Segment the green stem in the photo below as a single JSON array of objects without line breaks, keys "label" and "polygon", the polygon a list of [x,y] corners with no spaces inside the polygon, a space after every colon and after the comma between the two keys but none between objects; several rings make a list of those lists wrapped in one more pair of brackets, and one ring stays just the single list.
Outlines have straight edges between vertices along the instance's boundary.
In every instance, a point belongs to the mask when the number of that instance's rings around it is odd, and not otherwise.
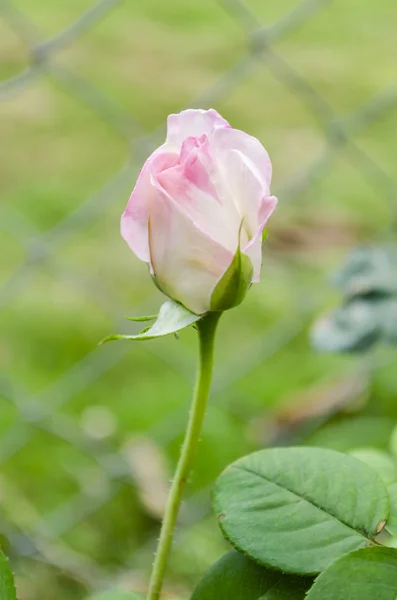
[{"label": "green stem", "polygon": [[195,390],[185,437],[166,507],[151,576],[147,600],[159,600],[169,553],[171,548],[174,530],[182,498],[183,490],[189,476],[199,440],[206,409],[212,377],[214,343],[216,327],[221,313],[214,312],[209,314],[197,322],[197,327],[199,335],[200,349],[199,365]]}]

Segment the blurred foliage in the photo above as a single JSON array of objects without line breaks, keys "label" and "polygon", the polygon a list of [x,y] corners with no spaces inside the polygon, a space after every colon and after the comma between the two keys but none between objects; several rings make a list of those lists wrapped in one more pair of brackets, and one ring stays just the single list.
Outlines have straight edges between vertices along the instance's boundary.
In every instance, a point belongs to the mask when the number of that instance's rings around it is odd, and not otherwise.
[{"label": "blurred foliage", "polygon": [[144,596],[139,595],[127,592],[119,591],[110,591],[99,594],[92,597],[88,600],[144,600]]},{"label": "blurred foliage", "polygon": [[358,248],[348,256],[345,264],[335,277],[335,284],[342,289],[344,296],[344,304],[329,316],[320,320],[313,331],[313,342],[318,349],[337,352],[348,351],[360,351],[369,349],[375,342],[382,341],[392,344],[397,344],[397,248],[393,247],[384,248],[377,246]]}]

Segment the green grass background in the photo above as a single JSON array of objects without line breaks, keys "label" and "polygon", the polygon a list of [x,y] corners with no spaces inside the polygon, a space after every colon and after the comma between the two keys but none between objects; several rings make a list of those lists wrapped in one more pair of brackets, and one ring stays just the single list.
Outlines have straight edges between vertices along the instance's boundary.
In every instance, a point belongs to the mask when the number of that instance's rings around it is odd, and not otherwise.
[{"label": "green grass background", "polygon": [[[183,332],[179,340],[168,339],[127,346],[115,344],[97,348],[97,341],[117,328],[132,332],[134,326],[120,321],[122,315],[156,311],[162,301],[145,270],[118,235],[119,218],[148,149],[139,138],[156,132],[160,143],[166,115],[194,103],[249,51],[252,43],[241,19],[216,1],[147,0],[121,3],[104,18],[52,58],[50,68],[0,103],[1,135],[0,367],[3,374],[0,402],[0,498],[5,547],[11,552],[22,600],[81,600],[92,584],[28,556],[20,558],[5,538],[25,533],[33,539],[57,537],[71,550],[89,558],[108,576],[139,592],[145,585],[158,524],[136,489],[124,482],[104,506],[70,528],[68,519],[79,511],[79,503],[67,504],[82,491],[94,505],[109,484],[98,463],[73,444],[73,436],[95,452],[118,453],[142,436],[153,441],[165,462],[165,480],[169,477],[178,454],[193,377],[196,351],[195,331]],[[395,197],[397,118],[392,103],[365,127],[351,133],[349,142],[331,155],[328,169],[314,173],[309,186],[300,187],[308,170],[327,150],[329,141],[305,94],[285,83],[285,63],[329,104],[328,122],[344,123],[374,97],[391,89],[395,81],[397,4],[391,1],[334,0],[272,45],[277,57],[261,54],[243,79],[214,101],[205,99],[234,125],[258,137],[270,152],[274,168],[273,189],[280,199],[278,211],[270,223],[261,284],[253,287],[243,305],[224,316],[219,333],[215,388],[189,493],[206,488],[196,504],[187,509],[169,571],[169,593],[188,593],[203,570],[225,547],[210,517],[199,519],[210,495],[206,487],[230,461],[267,443],[266,421],[281,407],[291,406],[313,390],[356,372],[357,359],[315,354],[307,334],[315,315],[339,301],[326,279],[353,244],[382,237],[393,219]],[[0,26],[1,80],[17,76],[29,65],[31,40],[51,38],[73,22],[91,3],[87,0],[13,0],[35,26],[35,31],[17,28],[7,12]],[[104,195],[108,202],[98,204],[96,216],[79,228],[80,219],[69,222],[73,233],[62,238],[64,222],[128,162],[128,169],[118,189]],[[392,366],[378,370],[371,381],[372,413],[389,415],[397,386]],[[251,0],[245,3],[265,28],[273,25],[298,5],[292,0],[267,1]],[[65,78],[70,71],[109,101],[107,120]],[[104,408],[113,426],[102,445],[89,437],[96,422],[90,407]],[[55,417],[44,418],[35,428],[31,415],[54,409]],[[357,147],[371,159],[357,158]],[[18,451],[11,450],[20,438],[23,443]],[[22,406],[26,425],[19,427]],[[94,581],[100,587],[109,581]]]}]

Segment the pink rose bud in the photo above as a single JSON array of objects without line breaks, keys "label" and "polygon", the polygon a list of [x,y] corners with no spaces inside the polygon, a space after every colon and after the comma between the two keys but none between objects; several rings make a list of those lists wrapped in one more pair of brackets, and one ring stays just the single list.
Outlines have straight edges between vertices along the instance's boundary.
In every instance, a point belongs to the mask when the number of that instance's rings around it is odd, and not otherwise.
[{"label": "pink rose bud", "polygon": [[277,200],[270,192],[272,168],[268,153],[257,139],[242,131],[234,129],[213,109],[207,111],[190,109],[168,117],[166,142],[151,155],[144,165],[121,220],[121,234],[138,258],[148,263],[156,284],[166,295],[182,304],[192,312],[199,314],[214,310],[225,310],[240,303],[251,283],[259,282],[262,254],[262,235],[266,223],[276,206]]}]

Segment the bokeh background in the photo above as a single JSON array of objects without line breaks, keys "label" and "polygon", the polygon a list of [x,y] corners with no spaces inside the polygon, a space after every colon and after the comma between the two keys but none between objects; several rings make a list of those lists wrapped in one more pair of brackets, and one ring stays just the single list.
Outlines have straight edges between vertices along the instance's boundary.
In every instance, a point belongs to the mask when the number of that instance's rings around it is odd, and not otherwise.
[{"label": "bokeh background", "polygon": [[[12,559],[21,600],[81,600],[93,592],[116,584],[135,591],[145,590],[168,484],[180,447],[195,370],[196,332],[139,344],[115,343],[97,347],[98,341],[110,333],[136,331],[122,316],[155,313],[162,300],[145,270],[119,236],[119,219],[144,159],[163,140],[166,115],[188,107],[215,107],[234,126],[259,137],[270,153],[274,168],[273,189],[280,201],[266,240],[262,284],[253,287],[243,305],[223,317],[219,333],[215,381],[199,453],[181,516],[167,580],[169,598],[187,597],[202,572],[226,547],[211,515],[210,483],[231,460],[271,443],[326,443],[342,448],[375,438],[382,447],[396,419],[397,380],[391,350],[363,358],[319,354],[310,346],[309,331],[316,316],[339,301],[327,278],[356,243],[389,237],[395,220],[397,163],[396,4],[393,0],[272,0],[191,0],[128,0],[68,0],[2,0],[0,30],[1,77],[0,242],[0,543]],[[338,428],[337,442],[327,442],[329,427]]]}]

